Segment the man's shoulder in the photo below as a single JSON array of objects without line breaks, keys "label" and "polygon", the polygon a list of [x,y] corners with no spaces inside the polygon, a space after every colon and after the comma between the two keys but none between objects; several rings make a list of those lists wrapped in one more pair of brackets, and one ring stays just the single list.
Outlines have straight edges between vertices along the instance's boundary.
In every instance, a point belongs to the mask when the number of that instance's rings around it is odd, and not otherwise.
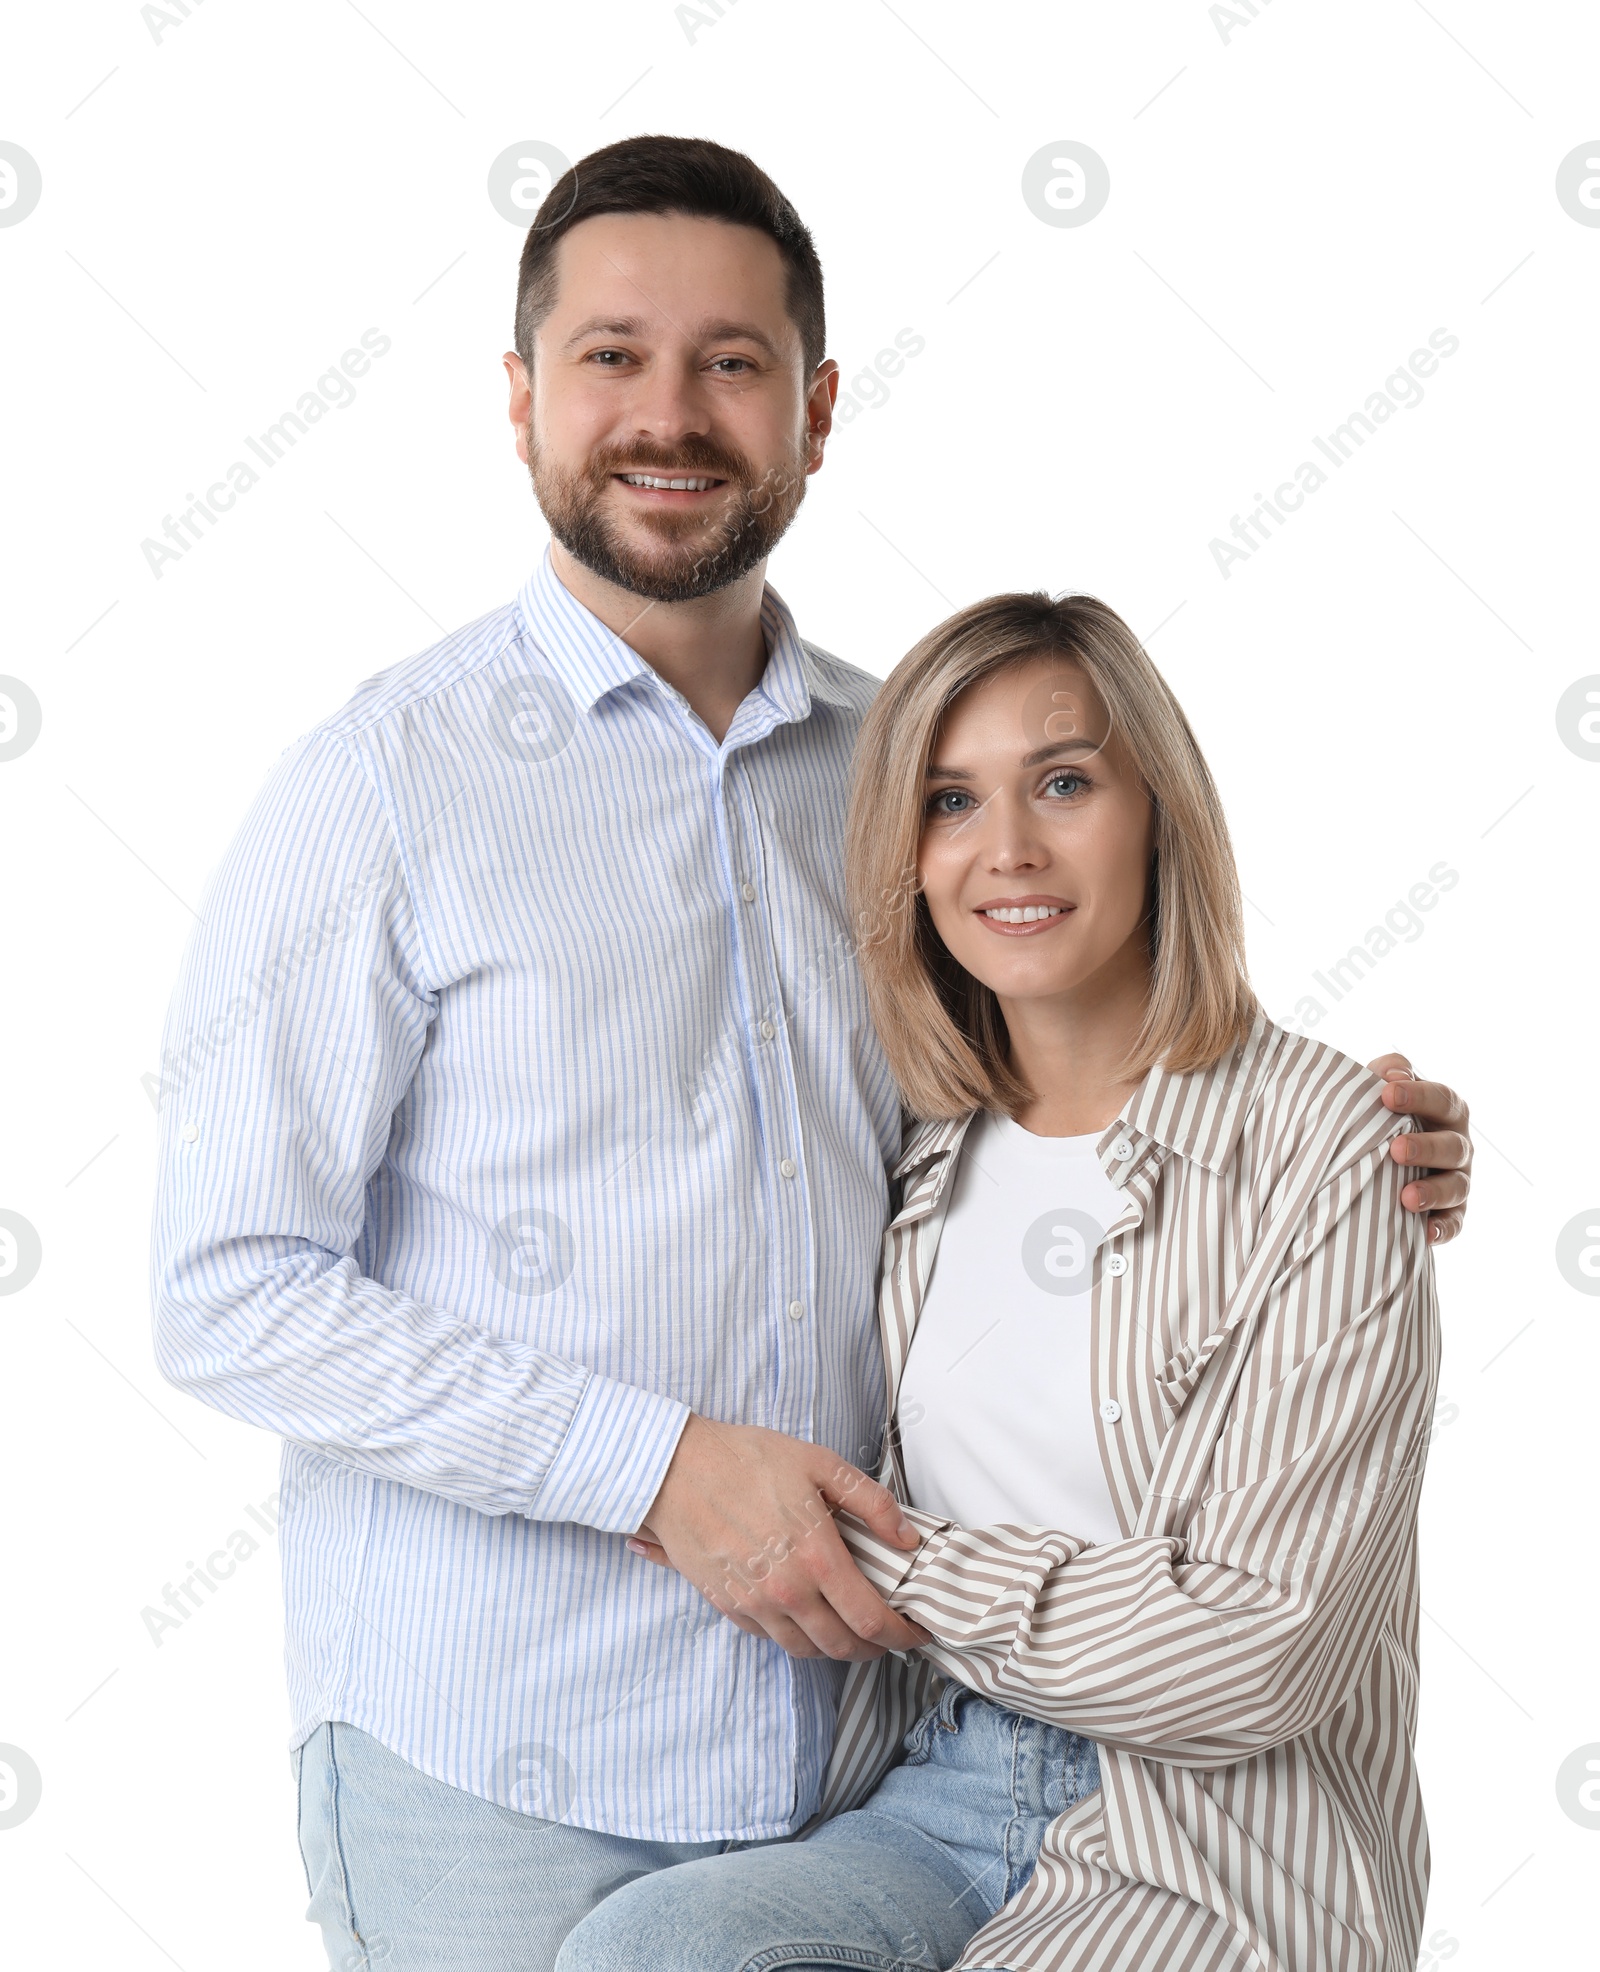
[{"label": "man's shoulder", "polygon": [[419,707],[444,699],[494,666],[499,658],[522,642],[524,630],[520,614],[513,600],[464,625],[419,652],[398,661],[362,681],[344,703],[313,727],[304,738],[327,737],[355,744],[374,731],[402,721],[412,728],[411,737],[415,741],[414,716]]}]

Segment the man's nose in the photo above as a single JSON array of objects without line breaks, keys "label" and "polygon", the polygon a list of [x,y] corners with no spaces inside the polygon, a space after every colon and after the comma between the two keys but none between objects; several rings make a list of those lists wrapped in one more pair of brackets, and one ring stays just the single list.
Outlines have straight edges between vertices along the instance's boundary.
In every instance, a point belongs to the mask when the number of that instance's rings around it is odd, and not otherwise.
[{"label": "man's nose", "polygon": [[687,363],[657,362],[645,373],[630,409],[638,432],[664,444],[687,435],[704,435],[710,427],[710,397],[696,369]]}]

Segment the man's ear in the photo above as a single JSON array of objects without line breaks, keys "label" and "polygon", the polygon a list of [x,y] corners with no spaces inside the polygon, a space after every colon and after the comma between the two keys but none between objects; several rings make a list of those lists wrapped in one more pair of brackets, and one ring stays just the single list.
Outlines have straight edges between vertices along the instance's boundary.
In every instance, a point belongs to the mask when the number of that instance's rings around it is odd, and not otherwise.
[{"label": "man's ear", "polygon": [[807,397],[807,441],[808,461],[806,469],[808,475],[820,469],[823,460],[825,443],[832,430],[833,412],[840,385],[840,368],[833,359],[824,359],[814,374]]},{"label": "man's ear", "polygon": [[527,439],[532,407],[531,384],[520,356],[515,351],[506,351],[502,359],[509,381],[508,415],[517,433],[517,454],[525,465],[529,463]]}]

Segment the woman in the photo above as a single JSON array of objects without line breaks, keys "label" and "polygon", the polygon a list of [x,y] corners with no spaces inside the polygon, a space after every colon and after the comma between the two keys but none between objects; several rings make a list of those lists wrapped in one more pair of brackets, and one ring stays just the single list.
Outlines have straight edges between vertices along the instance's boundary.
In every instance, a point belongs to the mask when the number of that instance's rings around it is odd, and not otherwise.
[{"label": "woman", "polygon": [[625,1886],[571,1934],[561,1971],[898,1966],[1382,1972],[1416,1962],[1428,1847],[1412,1756],[1416,1695],[1416,1510],[1436,1377],[1437,1319],[1424,1227],[1401,1209],[1388,1140],[1401,1129],[1364,1068],[1265,1019],[1244,977],[1238,883],[1217,794],[1184,715],[1125,623],[1094,598],[1011,594],[960,611],[914,648],[877,699],[861,734],[850,823],[850,882],[872,1012],[911,1109],[927,1120],[904,1149],[879,1303],[892,1419],[883,1474],[924,1539],[910,1554],[839,1518],[855,1559],[894,1608],[928,1634],[919,1651],[851,1667],[821,1818],[798,1839],[685,1865]]}]

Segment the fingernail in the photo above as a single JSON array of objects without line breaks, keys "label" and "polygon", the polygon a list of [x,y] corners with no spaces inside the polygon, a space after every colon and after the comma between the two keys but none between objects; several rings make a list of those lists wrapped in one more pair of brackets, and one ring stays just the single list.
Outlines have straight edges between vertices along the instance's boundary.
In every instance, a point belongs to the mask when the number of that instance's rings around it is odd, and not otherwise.
[{"label": "fingernail", "polygon": [[644,1556],[648,1555],[648,1550],[644,1543],[631,1537],[626,1540],[625,1545],[629,1551],[637,1555]]},{"label": "fingernail", "polygon": [[1393,1067],[1385,1071],[1385,1079],[1390,1081],[1401,1080],[1415,1080],[1412,1071],[1403,1068]]},{"label": "fingernail", "polygon": [[917,1538],[915,1529],[909,1521],[902,1518],[897,1529],[897,1537],[902,1540]]}]

